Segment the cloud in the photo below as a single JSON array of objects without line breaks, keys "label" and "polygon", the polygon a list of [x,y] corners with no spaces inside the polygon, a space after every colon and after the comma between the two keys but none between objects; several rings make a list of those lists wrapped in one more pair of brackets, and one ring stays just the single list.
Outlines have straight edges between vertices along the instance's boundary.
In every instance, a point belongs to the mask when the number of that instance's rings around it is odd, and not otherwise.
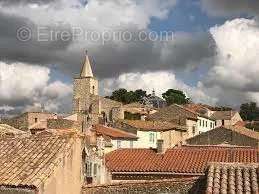
[{"label": "cloud", "polygon": [[259,35],[259,26],[254,19],[244,19],[240,18],[229,21],[222,25],[211,28],[210,31],[214,39],[217,46],[217,54],[214,59],[215,61],[215,65],[209,72],[206,79],[203,82],[205,88],[211,88],[207,91],[218,98],[220,103],[231,105],[233,105],[250,100],[255,100],[259,102],[258,94],[259,90],[258,86],[259,82],[258,76],[259,72],[259,43],[258,39]]},{"label": "cloud", "polygon": [[72,86],[61,82],[60,81],[50,82],[50,69],[46,67],[34,66],[22,63],[17,63],[7,64],[0,61],[0,92],[0,102],[1,106],[0,109],[4,110],[8,112],[18,112],[23,111],[36,106],[39,108],[41,104],[45,105],[46,110],[58,112],[64,110],[68,111],[70,107],[71,102]]},{"label": "cloud", "polygon": [[129,73],[123,74],[117,77],[118,78],[106,79],[102,80],[100,85],[103,89],[102,94],[105,95],[110,95],[112,91],[116,89],[123,88],[130,90],[144,89],[147,93],[151,93],[153,89],[155,90],[157,95],[161,97],[163,93],[172,88],[184,91],[194,102],[201,102],[205,103],[214,104],[215,103],[215,99],[211,97],[204,93],[202,86],[198,82],[198,86],[190,86],[186,84],[182,81],[177,79],[173,72],[157,71],[159,72],[148,72],[143,74],[139,73]]},{"label": "cloud", "polygon": [[201,3],[202,9],[208,13],[208,15],[215,16],[225,16],[223,17],[232,16],[239,16],[243,14],[252,15],[258,15],[259,13],[259,1],[247,0],[201,0]]},{"label": "cloud", "polygon": [[[15,4],[10,7],[4,7],[0,8],[0,27],[5,30],[0,33],[0,50],[1,59],[5,61],[18,61],[37,65],[41,64],[46,66],[54,64],[63,72],[73,75],[79,71],[83,58],[84,50],[88,49],[96,64],[94,70],[100,78],[106,78],[116,76],[122,73],[133,72],[145,72],[147,69],[152,71],[163,70],[177,70],[194,69],[214,54],[213,40],[207,32],[201,33],[173,33],[173,38],[168,41],[153,41],[149,39],[142,41],[135,41],[134,38],[138,38],[141,32],[150,33],[148,27],[152,18],[162,19],[166,18],[175,5],[177,1],[169,0],[144,0],[140,1],[132,0],[122,1],[110,0],[106,1],[96,0],[89,0],[86,5],[82,4],[78,4],[78,1],[74,0],[69,2],[59,1],[50,3],[46,6],[31,7],[24,5],[23,6]],[[75,27],[80,27],[85,32],[94,32],[101,33],[105,31],[120,33],[126,31],[132,34],[133,40],[128,42],[120,40],[108,40],[104,45],[102,41],[94,41],[88,38],[81,37],[75,40],[73,39],[72,32]],[[68,32],[70,36],[69,41],[62,41],[61,37],[54,41],[50,41],[38,42],[37,37],[40,27],[46,27],[55,34],[60,31],[64,31]],[[26,42],[17,41],[16,34],[17,29],[23,26],[32,29],[33,35],[33,40]]]}]

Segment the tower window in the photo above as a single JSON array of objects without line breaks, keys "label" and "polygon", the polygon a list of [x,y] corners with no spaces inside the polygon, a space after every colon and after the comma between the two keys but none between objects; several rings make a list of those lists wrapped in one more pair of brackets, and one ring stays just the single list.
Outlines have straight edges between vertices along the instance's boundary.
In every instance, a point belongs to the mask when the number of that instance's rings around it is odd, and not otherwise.
[{"label": "tower window", "polygon": [[95,86],[92,86],[92,93],[95,94]]},{"label": "tower window", "polygon": [[34,120],[36,124],[38,122],[38,118],[36,118]]}]

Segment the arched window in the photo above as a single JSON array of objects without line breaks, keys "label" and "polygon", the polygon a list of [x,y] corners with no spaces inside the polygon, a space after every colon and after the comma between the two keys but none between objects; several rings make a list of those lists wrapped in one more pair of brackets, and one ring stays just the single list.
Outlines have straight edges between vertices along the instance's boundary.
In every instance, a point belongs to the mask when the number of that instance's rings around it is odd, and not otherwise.
[{"label": "arched window", "polygon": [[95,94],[95,86],[92,86],[92,94]]}]

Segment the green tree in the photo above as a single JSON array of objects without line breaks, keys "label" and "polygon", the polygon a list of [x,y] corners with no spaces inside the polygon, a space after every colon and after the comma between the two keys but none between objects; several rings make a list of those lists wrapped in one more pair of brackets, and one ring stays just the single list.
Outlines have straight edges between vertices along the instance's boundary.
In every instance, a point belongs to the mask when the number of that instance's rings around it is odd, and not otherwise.
[{"label": "green tree", "polygon": [[127,104],[135,102],[140,102],[143,98],[143,97],[147,96],[146,91],[139,89],[135,91],[127,91],[127,90],[123,88],[113,91],[112,95],[110,96],[105,97],[114,100],[121,102],[125,104]]},{"label": "green tree", "polygon": [[173,103],[178,104],[186,104],[190,102],[190,98],[187,97],[183,92],[183,91],[172,89],[167,90],[164,94],[163,92],[162,96],[166,101],[168,105],[175,104]]},{"label": "green tree", "polygon": [[254,102],[249,102],[251,103],[247,103],[241,104],[240,109],[240,115],[244,121],[245,120],[249,121],[258,120],[259,118],[259,108],[258,108],[256,103]]}]

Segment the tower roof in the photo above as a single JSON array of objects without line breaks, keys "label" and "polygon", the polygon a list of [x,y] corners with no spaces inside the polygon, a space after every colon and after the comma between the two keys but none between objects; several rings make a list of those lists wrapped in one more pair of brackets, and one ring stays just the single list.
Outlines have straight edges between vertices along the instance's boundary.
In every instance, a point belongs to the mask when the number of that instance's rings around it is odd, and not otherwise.
[{"label": "tower roof", "polygon": [[86,51],[84,63],[82,67],[81,74],[80,72],[80,77],[93,77],[93,71],[92,73],[91,63],[88,56],[87,51]]}]

